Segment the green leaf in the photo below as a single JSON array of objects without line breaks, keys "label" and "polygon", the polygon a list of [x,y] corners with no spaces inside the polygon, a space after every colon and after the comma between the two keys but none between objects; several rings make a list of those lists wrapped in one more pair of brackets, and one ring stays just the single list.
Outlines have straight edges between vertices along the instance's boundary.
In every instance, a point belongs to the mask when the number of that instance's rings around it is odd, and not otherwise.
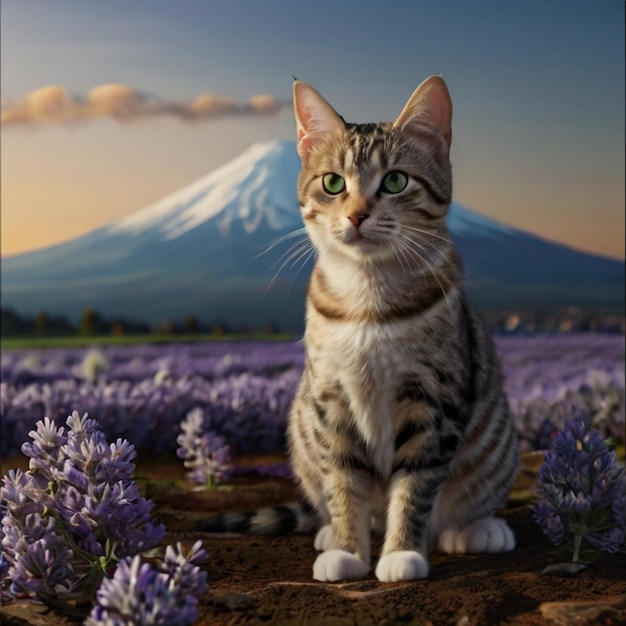
[{"label": "green leaf", "polygon": [[541,573],[543,574],[567,577],[572,577],[576,575],[581,571],[587,568],[586,564],[579,562],[575,563],[571,562],[559,563],[546,566]]}]

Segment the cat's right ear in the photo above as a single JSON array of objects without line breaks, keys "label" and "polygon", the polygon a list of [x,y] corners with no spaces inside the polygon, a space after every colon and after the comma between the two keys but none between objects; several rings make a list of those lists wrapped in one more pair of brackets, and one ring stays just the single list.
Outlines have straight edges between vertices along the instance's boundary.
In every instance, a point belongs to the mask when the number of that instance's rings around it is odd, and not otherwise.
[{"label": "cat's right ear", "polygon": [[293,95],[295,116],[297,127],[297,151],[302,161],[306,162],[312,148],[317,141],[335,133],[345,127],[343,120],[321,95],[312,87],[303,81],[294,80]]},{"label": "cat's right ear", "polygon": [[410,98],[394,124],[395,127],[406,129],[416,135],[421,137],[433,131],[437,135],[445,140],[446,149],[449,150],[452,136],[451,124],[452,120],[452,102],[446,84],[441,76],[433,75],[423,81],[418,87]]}]

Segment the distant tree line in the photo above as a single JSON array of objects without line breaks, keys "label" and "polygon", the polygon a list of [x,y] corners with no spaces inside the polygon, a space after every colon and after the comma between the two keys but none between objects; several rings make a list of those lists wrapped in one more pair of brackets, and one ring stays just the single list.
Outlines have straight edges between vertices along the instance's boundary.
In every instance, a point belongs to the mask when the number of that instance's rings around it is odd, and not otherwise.
[{"label": "distant tree line", "polygon": [[[202,323],[195,314],[189,315],[180,322],[165,320],[153,326],[143,322],[133,322],[121,317],[105,318],[94,307],[88,307],[83,312],[77,325],[71,323],[67,318],[41,311],[34,317],[25,316],[10,308],[1,308],[1,337],[10,337],[99,336],[110,335],[114,336],[155,334],[163,336],[180,335],[210,334],[218,337],[233,334],[262,333],[268,335],[287,332],[296,335],[300,332],[282,328],[270,321],[254,327],[233,326],[226,321],[217,321],[210,324]],[[595,332],[624,334],[626,327],[624,313],[589,311],[573,307],[549,312],[499,311],[483,311],[482,315],[490,331],[495,334],[525,334],[542,333]]]},{"label": "distant tree line", "polygon": [[2,337],[23,336],[61,336],[75,334],[75,327],[63,316],[59,316],[51,315],[44,311],[39,312],[34,318],[21,315],[12,309],[1,307],[0,328]]},{"label": "distant tree line", "polygon": [[258,327],[236,328],[224,321],[208,324],[201,323],[196,315],[187,315],[180,324],[170,320],[165,320],[153,326],[143,322],[130,321],[122,317],[105,318],[93,307],[85,308],[77,325],[72,323],[64,316],[52,315],[45,311],[41,311],[34,317],[23,315],[10,308],[1,307],[1,336],[6,338],[15,337],[47,337],[79,335],[84,336],[101,336],[108,335],[115,336],[152,334],[161,335],[179,335],[212,334],[216,336],[223,336],[233,333],[242,333],[259,332],[272,335],[282,330],[269,321]]},{"label": "distant tree line", "polygon": [[37,336],[46,337],[80,335],[106,335],[143,334],[151,332],[150,326],[144,323],[131,322],[122,318],[106,319],[98,313],[95,309],[90,307],[84,310],[78,326],[71,322],[64,316],[50,314],[46,311],[42,310],[34,317],[21,314],[10,308],[1,307],[1,337],[27,337]]}]

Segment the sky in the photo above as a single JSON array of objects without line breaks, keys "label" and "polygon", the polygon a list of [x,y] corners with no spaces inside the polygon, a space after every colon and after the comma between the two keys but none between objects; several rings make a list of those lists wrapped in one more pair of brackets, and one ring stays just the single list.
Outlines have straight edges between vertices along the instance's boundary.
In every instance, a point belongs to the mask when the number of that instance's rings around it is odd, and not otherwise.
[{"label": "sky", "polygon": [[586,251],[624,259],[625,206],[624,9],[623,0],[527,0],[520,2],[449,0],[319,0],[307,3],[284,0],[111,0],[99,3],[81,0],[3,0],[0,6],[1,176],[1,254],[7,256],[66,241],[129,214],[190,183],[238,155],[254,142],[296,137],[290,101],[293,75],[314,85],[344,118],[353,122],[394,120],[415,88],[427,76],[439,72],[447,82],[454,105],[452,152],[455,201],[498,221]]}]

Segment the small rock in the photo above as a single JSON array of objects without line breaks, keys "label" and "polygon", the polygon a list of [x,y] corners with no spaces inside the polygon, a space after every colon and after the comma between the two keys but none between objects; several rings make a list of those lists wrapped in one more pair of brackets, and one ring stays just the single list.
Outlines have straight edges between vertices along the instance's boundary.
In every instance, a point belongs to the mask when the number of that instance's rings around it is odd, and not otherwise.
[{"label": "small rock", "polygon": [[620,620],[626,621],[626,595],[590,602],[549,602],[541,604],[539,608],[543,616],[551,620],[560,626],[575,626],[595,623],[600,618],[612,619],[616,623],[624,623]]},{"label": "small rock", "polygon": [[235,611],[244,611],[254,609],[258,604],[257,600],[245,594],[237,593],[232,593],[214,599],[215,602],[228,609]]}]

